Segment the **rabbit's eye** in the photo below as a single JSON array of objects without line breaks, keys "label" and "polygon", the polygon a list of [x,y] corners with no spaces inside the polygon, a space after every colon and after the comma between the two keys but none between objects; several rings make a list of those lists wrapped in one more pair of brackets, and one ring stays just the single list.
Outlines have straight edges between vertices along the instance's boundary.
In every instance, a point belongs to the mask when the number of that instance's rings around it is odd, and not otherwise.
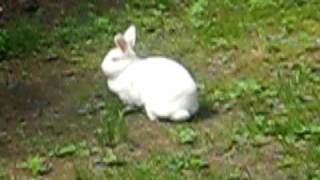
[{"label": "rabbit's eye", "polygon": [[118,58],[112,58],[112,61],[118,61],[120,59]]}]

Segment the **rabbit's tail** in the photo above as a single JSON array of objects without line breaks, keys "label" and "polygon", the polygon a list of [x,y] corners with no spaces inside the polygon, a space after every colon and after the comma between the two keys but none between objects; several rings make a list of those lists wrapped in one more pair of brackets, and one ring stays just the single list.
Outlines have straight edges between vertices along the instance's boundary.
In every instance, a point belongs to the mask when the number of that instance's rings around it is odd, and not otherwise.
[{"label": "rabbit's tail", "polygon": [[183,110],[179,110],[175,112],[171,115],[171,119],[175,121],[184,121],[190,118],[191,114],[186,110],[182,109]]}]

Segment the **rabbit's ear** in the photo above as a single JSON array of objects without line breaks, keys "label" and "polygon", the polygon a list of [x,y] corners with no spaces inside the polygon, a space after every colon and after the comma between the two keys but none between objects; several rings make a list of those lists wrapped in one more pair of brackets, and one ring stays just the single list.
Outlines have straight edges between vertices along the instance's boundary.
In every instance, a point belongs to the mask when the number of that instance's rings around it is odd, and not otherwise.
[{"label": "rabbit's ear", "polygon": [[130,26],[126,31],[124,34],[123,38],[124,36],[124,38],[127,42],[130,47],[133,48],[135,44],[136,38],[136,27],[134,25],[130,25]]},{"label": "rabbit's ear", "polygon": [[126,52],[127,51],[129,46],[128,47],[128,43],[125,39],[121,34],[119,34],[115,36],[114,41],[117,47],[119,48],[124,52]]}]

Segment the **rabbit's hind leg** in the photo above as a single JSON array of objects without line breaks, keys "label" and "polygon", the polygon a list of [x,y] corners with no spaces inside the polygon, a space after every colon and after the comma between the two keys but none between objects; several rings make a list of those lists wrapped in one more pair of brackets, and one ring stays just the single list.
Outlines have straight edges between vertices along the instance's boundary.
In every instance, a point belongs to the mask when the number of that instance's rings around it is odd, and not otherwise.
[{"label": "rabbit's hind leg", "polygon": [[154,121],[158,120],[157,116],[149,109],[151,108],[145,107],[145,110],[149,119],[152,121]]},{"label": "rabbit's hind leg", "polygon": [[182,109],[183,110],[179,110],[175,112],[171,115],[170,119],[174,121],[184,121],[190,118],[191,116],[189,112],[189,111]]}]

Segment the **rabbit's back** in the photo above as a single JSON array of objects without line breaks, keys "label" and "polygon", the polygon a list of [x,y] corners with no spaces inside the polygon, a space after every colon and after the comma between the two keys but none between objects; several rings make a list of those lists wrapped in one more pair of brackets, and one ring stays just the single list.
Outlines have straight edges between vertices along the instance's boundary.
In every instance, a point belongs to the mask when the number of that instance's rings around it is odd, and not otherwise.
[{"label": "rabbit's back", "polygon": [[137,62],[128,67],[126,74],[132,78],[132,83],[136,85],[142,93],[149,93],[158,92],[161,94],[172,94],[179,93],[182,91],[192,91],[196,90],[196,86],[194,81],[192,77],[189,73],[183,66],[176,62],[172,60],[160,57],[151,57],[153,58],[148,58]]}]

